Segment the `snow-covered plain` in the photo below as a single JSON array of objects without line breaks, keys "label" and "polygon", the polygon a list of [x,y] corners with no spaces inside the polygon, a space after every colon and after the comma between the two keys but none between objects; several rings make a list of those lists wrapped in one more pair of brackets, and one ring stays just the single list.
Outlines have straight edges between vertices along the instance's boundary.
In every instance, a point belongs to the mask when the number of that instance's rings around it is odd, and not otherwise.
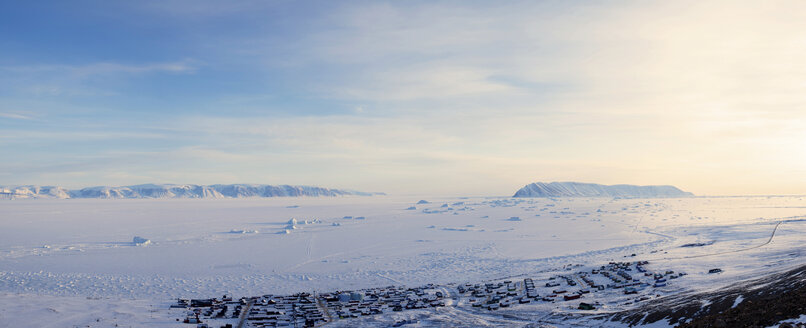
[{"label": "snow-covered plain", "polygon": [[[655,294],[669,294],[685,290],[716,289],[739,280],[802,264],[806,250],[800,241],[806,229],[806,200],[802,197],[752,197],[636,199],[593,198],[438,198],[377,196],[368,197],[308,198],[109,200],[0,200],[0,327],[130,326],[137,327],[188,327],[174,320],[182,315],[167,307],[177,297],[245,296],[367,288],[377,286],[439,284],[486,281],[527,274],[539,278],[572,263],[592,267],[613,261],[647,260],[656,266],[689,273]],[[454,320],[474,320],[466,325],[523,325],[523,321],[508,321],[492,315],[472,315],[449,308],[350,320],[336,325],[385,325],[415,313],[427,322],[462,326]],[[529,313],[534,320],[563,326],[544,315],[571,310],[563,304],[515,307],[506,311]],[[625,306],[602,299],[605,306],[598,311],[615,311]],[[132,243],[135,235],[152,241],[145,246]],[[721,274],[707,274],[710,268],[723,268]],[[765,245],[779,221],[774,240]]]}]

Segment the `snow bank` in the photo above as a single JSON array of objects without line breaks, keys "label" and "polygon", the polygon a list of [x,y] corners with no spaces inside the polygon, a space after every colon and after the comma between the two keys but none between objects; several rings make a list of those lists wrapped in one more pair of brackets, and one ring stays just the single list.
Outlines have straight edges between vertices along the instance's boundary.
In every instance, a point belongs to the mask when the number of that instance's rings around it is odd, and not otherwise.
[{"label": "snow bank", "polygon": [[228,233],[237,234],[249,234],[256,233],[260,232],[258,230],[246,229],[233,229]]},{"label": "snow bank", "polygon": [[142,237],[136,236],[134,238],[133,236],[133,241],[132,243],[137,246],[145,246],[151,244],[151,240]]}]

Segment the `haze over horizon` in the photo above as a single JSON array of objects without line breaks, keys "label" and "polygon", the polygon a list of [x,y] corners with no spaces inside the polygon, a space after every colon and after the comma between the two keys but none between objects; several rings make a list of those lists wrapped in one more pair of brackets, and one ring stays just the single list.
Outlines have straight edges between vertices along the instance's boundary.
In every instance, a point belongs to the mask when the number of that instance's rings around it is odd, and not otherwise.
[{"label": "haze over horizon", "polygon": [[102,2],[98,1],[5,3],[0,17],[0,185],[41,184],[76,188],[99,185],[119,186],[152,183],[222,184],[238,183],[306,185],[400,194],[433,193],[506,195],[531,182],[574,181],[607,184],[672,185],[699,195],[806,194],[806,38],[806,3],[794,1],[557,2],[553,1],[496,3],[452,1],[348,2],[238,1],[240,2],[177,1]]}]

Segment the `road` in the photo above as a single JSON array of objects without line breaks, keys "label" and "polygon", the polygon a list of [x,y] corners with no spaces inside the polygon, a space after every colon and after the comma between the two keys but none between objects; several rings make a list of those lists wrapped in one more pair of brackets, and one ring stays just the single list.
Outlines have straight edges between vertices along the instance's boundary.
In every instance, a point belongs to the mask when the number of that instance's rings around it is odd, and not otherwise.
[{"label": "road", "polygon": [[320,327],[328,324],[329,323],[333,322],[333,318],[331,316],[326,303],[321,300],[321,298],[317,296],[316,292],[312,293],[321,312],[322,311],[327,319],[326,322],[322,323],[323,324],[316,325],[316,327]]},{"label": "road", "polygon": [[239,322],[236,328],[243,328],[244,325],[248,316],[250,310],[255,301],[253,300],[249,300],[246,305],[242,310],[241,314],[239,318]]}]

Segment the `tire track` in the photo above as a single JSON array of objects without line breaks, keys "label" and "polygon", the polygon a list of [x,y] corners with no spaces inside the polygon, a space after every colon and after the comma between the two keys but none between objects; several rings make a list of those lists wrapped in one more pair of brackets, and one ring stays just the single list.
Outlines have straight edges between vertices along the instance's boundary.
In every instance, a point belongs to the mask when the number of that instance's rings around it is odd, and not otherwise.
[{"label": "tire track", "polygon": [[658,260],[670,260],[687,259],[704,257],[718,255],[730,254],[735,253],[742,252],[755,249],[760,248],[769,244],[773,241],[778,228],[785,221],[779,221],[775,226],[768,240],[762,244],[742,249],[726,251],[713,253],[696,255],[678,257],[666,258],[662,258]]}]

